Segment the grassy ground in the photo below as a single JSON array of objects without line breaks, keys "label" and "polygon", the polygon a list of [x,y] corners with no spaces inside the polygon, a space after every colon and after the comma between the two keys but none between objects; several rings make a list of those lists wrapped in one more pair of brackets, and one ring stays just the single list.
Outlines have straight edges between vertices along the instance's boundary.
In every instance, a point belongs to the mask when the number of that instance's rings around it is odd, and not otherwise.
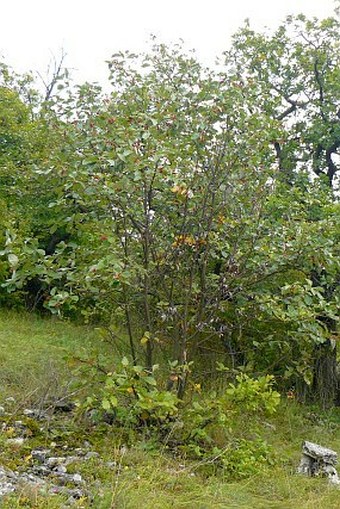
[{"label": "grassy ground", "polygon": [[[307,439],[340,451],[340,413],[335,411],[323,413],[311,408],[303,408],[291,400],[284,400],[276,416],[263,423],[260,429],[261,436],[272,446],[275,461],[253,477],[236,481],[225,478],[220,474],[208,477],[204,475],[197,464],[176,459],[170,455],[163,446],[144,440],[133,446],[125,447],[123,438],[107,426],[105,430],[86,427],[84,423],[67,414],[51,421],[41,433],[34,434],[23,446],[8,446],[4,433],[0,434],[0,464],[14,468],[22,468],[31,449],[38,446],[50,447],[53,441],[56,452],[64,446],[81,446],[85,439],[92,444],[92,448],[100,453],[100,459],[95,458],[70,468],[82,474],[95,498],[92,506],[96,509],[165,509],[169,508],[206,509],[218,508],[277,509],[338,509],[340,505],[340,491],[330,487],[325,479],[311,479],[298,476],[295,472],[299,460],[302,441]],[[1,312],[0,317],[0,406],[6,397],[15,397],[13,412],[19,416],[23,408],[45,406],[54,399],[73,392],[75,379],[65,359],[69,355],[96,348],[97,333],[85,328],[50,320],[44,320],[33,316]],[[44,497],[23,487],[22,492],[2,500],[2,508],[28,508],[51,509],[63,507],[64,499],[60,496]],[[89,507],[88,501],[80,500],[77,507]],[[117,462],[114,470],[106,465],[106,461]]]}]

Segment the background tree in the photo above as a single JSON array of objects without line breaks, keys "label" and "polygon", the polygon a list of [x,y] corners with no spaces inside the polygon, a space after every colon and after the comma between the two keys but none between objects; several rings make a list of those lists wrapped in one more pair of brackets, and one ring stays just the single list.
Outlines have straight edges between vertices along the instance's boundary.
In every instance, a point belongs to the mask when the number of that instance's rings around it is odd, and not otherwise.
[{"label": "background tree", "polygon": [[[286,182],[290,190],[292,185],[301,189],[301,181],[299,175],[312,173],[325,180],[335,193],[327,195],[327,202],[335,202],[339,185],[340,109],[340,90],[339,83],[340,63],[337,49],[339,45],[339,22],[334,18],[322,20],[308,20],[305,16],[290,17],[272,34],[257,34],[247,25],[235,35],[232,50],[225,55],[228,68],[232,70],[232,81],[240,84],[243,96],[248,107],[264,113],[277,122],[277,133],[272,139],[278,165],[278,178]],[[338,389],[336,370],[336,350],[334,342],[327,340],[315,348],[313,391],[319,399],[333,401]],[[313,256],[311,264],[307,258],[304,262],[314,286],[322,288],[327,300],[331,302],[339,286],[339,270],[334,268],[333,253],[331,249],[329,258]],[[325,218],[322,207],[313,208],[309,218],[310,223],[324,224]],[[320,319],[331,335],[337,333],[335,320],[324,317],[321,312]],[[332,226],[334,247],[338,253],[339,231]],[[311,225],[310,233],[306,232],[306,239],[315,239],[317,251],[318,239],[312,234],[315,227]],[[304,194],[308,193],[308,187],[304,185]],[[305,195],[300,199],[310,201]],[[334,211],[339,211],[334,204]]]},{"label": "background tree", "polygon": [[231,80],[238,82],[246,103],[253,111],[265,112],[271,120],[276,120],[278,128],[277,136],[272,139],[278,161],[279,169],[289,182],[296,170],[313,170],[316,175],[326,177],[330,185],[337,186],[338,154],[340,143],[340,91],[339,82],[340,64],[338,50],[340,24],[335,18],[308,20],[304,15],[295,17],[289,16],[283,24],[272,34],[256,33],[247,25],[234,36],[232,49],[226,53],[226,63],[232,74]]}]

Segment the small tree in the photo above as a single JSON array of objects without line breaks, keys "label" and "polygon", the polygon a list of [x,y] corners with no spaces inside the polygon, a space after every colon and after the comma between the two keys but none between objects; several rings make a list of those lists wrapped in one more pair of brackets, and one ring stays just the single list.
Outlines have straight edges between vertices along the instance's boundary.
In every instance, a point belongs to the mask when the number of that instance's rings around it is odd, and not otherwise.
[{"label": "small tree", "polygon": [[[292,120],[289,116],[300,108],[303,78],[311,50],[289,40],[287,27],[281,28],[272,39],[252,33],[249,27],[240,32],[228,57],[228,74],[207,70],[180,48],[155,44],[150,54],[138,56],[128,53],[115,54],[109,64],[112,92],[107,98],[98,86],[86,84],[60,99],[57,112],[44,112],[48,127],[52,127],[61,146],[51,143],[48,162],[39,161],[28,182],[40,181],[47,197],[49,214],[40,224],[52,234],[66,231],[66,237],[56,237],[52,250],[42,244],[41,233],[34,233],[30,240],[10,240],[5,250],[9,260],[15,260],[15,270],[5,285],[10,289],[21,287],[34,275],[45,286],[44,305],[54,312],[82,312],[88,317],[125,327],[134,364],[141,358],[150,371],[156,359],[171,364],[171,382],[176,384],[178,396],[182,399],[193,360],[206,375],[212,356],[234,368],[246,368],[255,373],[273,372],[289,383],[293,378],[310,382],[314,362],[313,347],[330,349],[336,321],[336,292],[329,293],[338,272],[336,216],[339,212],[329,185],[337,180],[330,165],[320,168],[328,184],[308,178],[315,159],[306,159],[317,131],[317,115],[321,116],[322,133],[331,125],[337,130],[332,107],[320,103],[312,76],[308,81],[310,99]],[[308,30],[324,30],[327,42],[334,32],[334,21],[322,25],[306,25]],[[301,75],[290,75],[285,50]],[[330,66],[331,77],[327,82],[334,83],[335,70]],[[323,119],[327,112],[329,124]]]}]

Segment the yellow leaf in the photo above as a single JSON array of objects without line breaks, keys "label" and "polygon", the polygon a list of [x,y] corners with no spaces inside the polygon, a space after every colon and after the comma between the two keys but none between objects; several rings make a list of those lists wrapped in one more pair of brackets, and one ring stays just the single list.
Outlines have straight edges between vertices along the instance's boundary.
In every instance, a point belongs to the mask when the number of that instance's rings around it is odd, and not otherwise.
[{"label": "yellow leaf", "polygon": [[146,331],[140,341],[141,345],[145,345],[150,339],[150,332],[148,331]]}]

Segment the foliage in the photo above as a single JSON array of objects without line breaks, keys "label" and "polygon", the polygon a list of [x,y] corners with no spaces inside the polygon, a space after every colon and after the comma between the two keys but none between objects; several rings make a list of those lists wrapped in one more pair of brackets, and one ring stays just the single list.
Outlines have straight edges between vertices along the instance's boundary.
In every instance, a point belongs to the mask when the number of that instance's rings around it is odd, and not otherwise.
[{"label": "foliage", "polygon": [[[8,213],[1,218],[2,292],[13,292],[30,308],[46,309],[57,315],[99,322],[127,337],[133,369],[142,364],[151,374],[156,361],[162,368],[175,361],[171,382],[182,400],[194,365],[199,382],[205,373],[203,365],[214,374],[216,360],[259,376],[274,375],[283,387],[308,384],[320,398],[322,385],[331,405],[337,399],[336,344],[338,333],[339,279],[339,206],[338,199],[339,99],[338,20],[309,20],[300,16],[288,18],[274,33],[255,33],[248,24],[236,33],[221,70],[204,69],[192,54],[186,54],[180,45],[167,47],[154,41],[148,54],[137,55],[125,52],[114,55],[108,63],[112,93],[106,96],[98,85],[86,84],[71,88],[66,78],[54,76],[55,92],[44,99],[37,97],[30,76],[19,77],[3,65],[0,93],[0,170],[5,192],[0,191],[0,202]],[[329,367],[321,368],[322,357]]]},{"label": "foliage", "polygon": [[276,410],[280,400],[280,394],[272,389],[273,377],[269,375],[261,377],[254,380],[245,374],[241,374],[236,377],[237,384],[230,384],[229,388],[226,391],[232,402],[244,409],[251,412],[273,414]]},{"label": "foliage", "polygon": [[[242,439],[233,444],[235,445],[222,452],[224,453],[221,458],[223,468],[226,474],[232,478],[246,478],[259,472],[263,466],[271,463],[270,455],[271,449],[262,439],[248,440]],[[213,450],[213,453],[219,453],[219,450]]]},{"label": "foliage", "polygon": [[[206,473],[222,469],[228,477],[246,477],[253,474],[264,465],[271,461],[270,447],[261,439],[254,438],[253,433],[257,433],[259,419],[276,413],[280,400],[280,394],[272,389],[273,378],[269,376],[252,379],[245,375],[239,375],[235,384],[229,384],[228,388],[220,393],[215,393],[198,397],[194,395],[192,400],[180,401],[173,392],[160,390],[161,379],[156,376],[157,365],[150,374],[144,367],[132,365],[124,356],[113,372],[96,376],[97,381],[93,380],[91,361],[82,372],[83,381],[88,388],[90,377],[93,389],[87,389],[84,399],[78,403],[82,415],[94,424],[108,423],[119,433],[123,433],[127,440],[136,440],[141,436],[155,439],[156,443],[161,439],[166,445],[167,449],[183,457],[200,460],[200,469]],[[247,431],[240,422],[247,415]]]},{"label": "foliage", "polygon": [[[265,463],[270,461],[270,449],[264,441],[253,438],[249,438],[253,432],[256,436],[257,420],[260,416],[270,415],[276,412],[280,401],[280,395],[270,387],[273,382],[272,377],[261,377],[257,379],[252,379],[243,374],[238,376],[235,384],[231,384],[222,394],[212,394],[201,402],[194,400],[183,412],[182,417],[184,425],[180,432],[184,440],[180,446],[181,451],[190,456],[201,460],[204,469],[215,469],[222,468],[226,474],[238,477],[248,476],[256,471]],[[246,433],[241,422],[247,415],[247,429]]]},{"label": "foliage", "polygon": [[269,118],[276,120],[277,133],[273,140],[273,145],[278,159],[279,169],[284,179],[293,182],[297,169],[312,169],[316,175],[325,177],[331,185],[338,185],[337,173],[338,168],[334,158],[339,147],[339,71],[340,67],[338,50],[339,38],[339,20],[335,18],[322,19],[308,19],[303,14],[296,17],[290,15],[277,29],[274,33],[256,33],[247,25],[235,34],[231,50],[226,53],[226,61],[229,68],[233,69],[247,106],[260,112],[265,111]]},{"label": "foliage", "polygon": [[149,426],[158,425],[174,416],[178,414],[178,399],[173,393],[159,389],[154,373],[157,369],[157,366],[153,366],[152,374],[139,365],[131,365],[125,356],[115,371],[107,373],[103,384],[99,392],[94,396],[87,396],[86,400],[83,406],[88,411],[94,411],[98,419],[111,415],[112,422],[117,426],[121,426],[125,428],[139,426]]}]

